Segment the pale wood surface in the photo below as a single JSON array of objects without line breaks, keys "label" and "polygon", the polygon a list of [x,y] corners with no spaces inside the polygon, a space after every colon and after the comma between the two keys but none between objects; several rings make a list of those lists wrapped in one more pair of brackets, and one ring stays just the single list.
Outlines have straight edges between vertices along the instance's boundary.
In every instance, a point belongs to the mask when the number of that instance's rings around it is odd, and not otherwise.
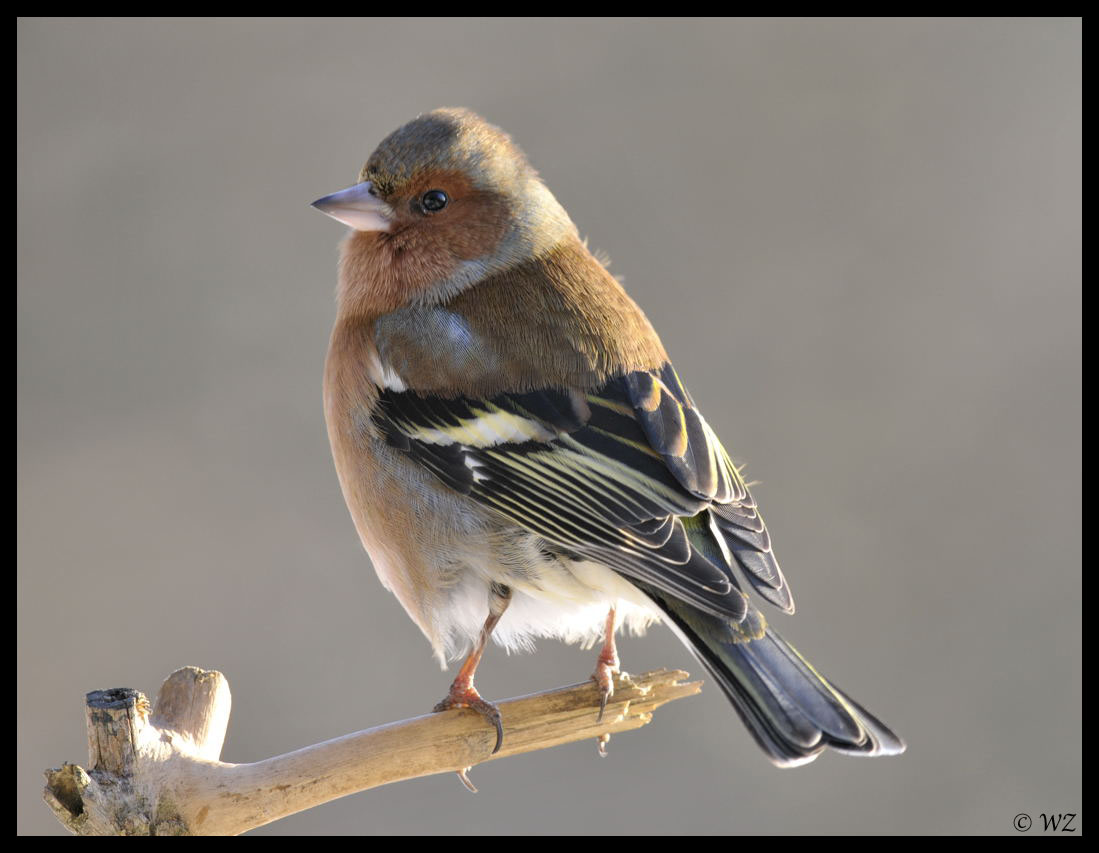
[{"label": "pale wood surface", "polygon": [[500,753],[490,755],[496,737],[491,725],[473,711],[455,710],[378,726],[247,765],[218,761],[229,719],[231,700],[227,680],[219,673],[188,666],[173,673],[163,684],[151,717],[147,700],[138,690],[118,689],[87,694],[89,771],[70,763],[46,772],[44,799],[67,829],[78,835],[235,835],[328,801],[392,782],[445,772],[461,772],[479,763],[588,738],[605,743],[607,736],[645,726],[660,705],[699,692],[701,682],[686,682],[687,672],[658,670],[638,676],[618,676],[602,722],[597,722],[598,694],[592,681],[499,702],[506,735]]}]

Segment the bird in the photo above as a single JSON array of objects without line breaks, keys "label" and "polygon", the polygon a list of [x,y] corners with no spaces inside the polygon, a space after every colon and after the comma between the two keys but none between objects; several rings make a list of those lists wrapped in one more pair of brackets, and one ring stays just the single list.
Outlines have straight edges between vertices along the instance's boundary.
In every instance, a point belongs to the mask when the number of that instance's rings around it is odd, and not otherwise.
[{"label": "bird", "polygon": [[314,201],[312,206],[350,228],[340,246],[335,322],[325,363],[324,410],[335,467],[352,520],[383,586],[395,595],[441,662],[465,658],[437,712],[471,708],[495,728],[494,753],[502,747],[505,724],[496,705],[481,696],[473,680],[490,638],[508,650],[529,650],[540,637],[600,647],[594,671],[601,721],[620,669],[616,632],[640,633],[655,622],[668,626],[710,673],[766,756],[779,768],[806,764],[827,749],[860,757],[899,754],[906,746],[886,725],[824,677],[773,629],[760,604],[793,613],[793,598],[748,483],[686,389],[648,318],[582,238],[576,226],[510,135],[465,108],[443,108],[421,114],[385,137],[369,157],[352,186]]}]

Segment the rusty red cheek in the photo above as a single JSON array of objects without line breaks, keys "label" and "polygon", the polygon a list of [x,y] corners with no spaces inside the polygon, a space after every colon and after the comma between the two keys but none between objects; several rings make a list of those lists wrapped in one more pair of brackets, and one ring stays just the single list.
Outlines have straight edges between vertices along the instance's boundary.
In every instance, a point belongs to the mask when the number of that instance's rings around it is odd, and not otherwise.
[{"label": "rusty red cheek", "polygon": [[450,201],[446,208],[434,213],[410,212],[406,226],[416,232],[416,236],[425,250],[444,252],[465,261],[491,255],[507,232],[510,213],[508,205],[503,195],[475,188],[469,178],[459,172],[439,170],[422,174],[410,185],[406,196],[411,200],[420,199],[425,192],[436,189],[446,191]]},{"label": "rusty red cheek", "polygon": [[478,193],[460,197],[453,202],[448,221],[439,223],[439,238],[446,243],[459,258],[466,260],[489,256],[495,251],[507,233],[510,213],[506,202],[501,196],[485,193]]},{"label": "rusty red cheek", "polygon": [[[399,213],[390,233],[355,233],[345,242],[341,278],[341,299],[346,307],[359,313],[377,315],[428,296],[432,289],[452,276],[462,262],[492,256],[509,230],[510,211],[504,195],[477,189],[465,175],[455,172],[436,171],[421,175],[400,190],[399,199],[390,200]],[[426,214],[420,211],[414,202],[433,189],[444,190],[451,200],[443,210]]]}]

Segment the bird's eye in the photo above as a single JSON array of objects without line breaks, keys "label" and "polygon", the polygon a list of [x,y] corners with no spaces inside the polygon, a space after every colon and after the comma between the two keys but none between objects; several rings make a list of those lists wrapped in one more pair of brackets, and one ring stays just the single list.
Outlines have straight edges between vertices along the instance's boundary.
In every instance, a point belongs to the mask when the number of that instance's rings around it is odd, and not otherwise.
[{"label": "bird's eye", "polygon": [[449,199],[446,193],[441,190],[436,189],[425,192],[421,198],[421,205],[426,212],[436,212],[443,209],[448,203]]}]

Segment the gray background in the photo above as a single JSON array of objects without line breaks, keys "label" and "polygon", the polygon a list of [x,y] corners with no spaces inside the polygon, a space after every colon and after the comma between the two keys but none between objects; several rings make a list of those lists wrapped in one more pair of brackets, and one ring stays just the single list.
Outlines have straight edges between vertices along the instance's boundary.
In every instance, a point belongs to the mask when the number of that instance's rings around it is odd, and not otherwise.
[{"label": "gray background", "polygon": [[[1080,22],[1076,20],[725,20],[721,21],[25,20],[19,21],[18,831],[61,834],[40,798],[43,768],[85,759],[82,694],[123,684],[153,693],[172,668],[191,663],[226,673],[235,703],[224,759],[248,762],[367,726],[426,712],[448,687],[423,638],[369,569],[339,493],[322,421],[320,387],[342,227],[307,207],[312,199],[350,184],[375,144],[397,125],[434,106],[466,105],[509,130],[654,323],[709,420],[753,478],[800,612],[773,620],[822,670],[907,737],[903,759],[861,761],[828,754],[807,768],[778,772],[763,759],[716,688],[664,710],[646,732],[615,738],[605,761],[589,742],[475,768],[476,797],[447,775],[350,796],[255,833],[1011,833],[1016,813],[1080,812]],[[500,698],[584,679],[594,656],[547,640],[533,657],[490,650],[478,681],[487,696]],[[665,628],[622,644],[625,668],[698,667]]]}]

